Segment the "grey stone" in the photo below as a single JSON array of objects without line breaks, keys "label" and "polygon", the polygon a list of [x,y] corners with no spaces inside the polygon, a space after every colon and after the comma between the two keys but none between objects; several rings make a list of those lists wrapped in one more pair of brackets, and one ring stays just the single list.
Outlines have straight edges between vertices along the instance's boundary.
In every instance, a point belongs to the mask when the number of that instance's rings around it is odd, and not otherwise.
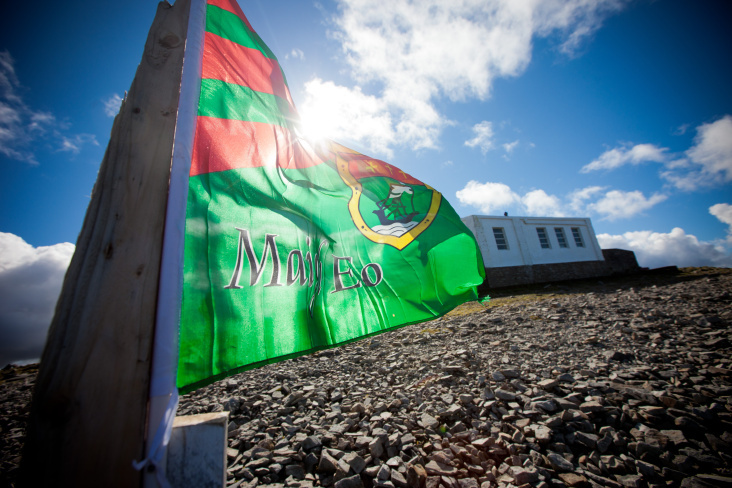
[{"label": "grey stone", "polygon": [[559,478],[563,481],[566,486],[579,488],[588,486],[587,479],[583,476],[578,474],[572,473],[559,473]]},{"label": "grey stone", "polygon": [[495,395],[498,399],[506,401],[513,401],[516,399],[516,395],[508,390],[502,389],[501,390],[500,388],[495,390]]},{"label": "grey stone", "polygon": [[532,407],[539,408],[544,411],[550,413],[555,412],[559,408],[557,404],[554,400],[545,400],[541,401],[530,402]]},{"label": "grey stone", "polygon": [[457,470],[455,467],[446,465],[433,460],[428,462],[425,466],[425,470],[428,475],[451,476],[457,475]]},{"label": "grey stone", "polygon": [[600,453],[604,453],[608,451],[608,450],[613,444],[613,436],[607,433],[604,436],[597,440],[597,448]]},{"label": "grey stone", "polygon": [[461,488],[478,488],[478,484],[475,478],[462,478],[458,480],[459,486]]},{"label": "grey stone", "polygon": [[539,475],[537,470],[532,468],[526,468],[518,466],[512,466],[508,472],[512,475],[515,480],[516,484],[521,485],[528,483],[533,483],[539,479]]},{"label": "grey stone", "polygon": [[590,449],[594,449],[597,445],[598,437],[597,435],[578,431],[575,434],[575,440]]},{"label": "grey stone", "polygon": [[603,412],[605,408],[599,402],[595,401],[588,401],[580,404],[579,408],[582,412],[589,413],[596,413]]},{"label": "grey stone", "polygon": [[[519,484],[535,468],[538,478],[527,485],[541,488],[564,486],[622,486],[614,477],[621,477],[626,485],[655,487],[724,485],[723,475],[732,469],[729,399],[732,395],[732,351],[722,339],[732,337],[732,274],[724,270],[692,270],[693,279],[647,275],[633,277],[633,291],[625,285],[584,283],[596,293],[565,284],[572,293],[522,297],[520,304],[494,302],[492,307],[393,330],[376,340],[369,339],[251,370],[180,397],[180,416],[226,409],[230,411],[228,484],[242,488],[287,484],[288,488],[332,487],[360,488],[359,479],[376,488],[408,488],[476,488],[471,480],[484,488]],[[33,378],[17,378],[18,389],[9,369],[0,371],[1,442],[3,446],[3,475],[22,454],[24,407],[29,404]],[[383,463],[391,469],[389,479],[376,479]]]},{"label": "grey stone", "polygon": [[320,438],[316,436],[308,436],[302,443],[302,447],[304,451],[309,451],[322,446]]},{"label": "grey stone", "polygon": [[285,466],[285,472],[287,477],[292,476],[294,479],[301,480],[305,478],[305,471],[303,467],[299,465],[295,464],[293,465],[289,465]]},{"label": "grey stone", "polygon": [[380,439],[374,439],[370,442],[369,446],[369,451],[373,459],[378,459],[383,455],[384,451],[384,447]]},{"label": "grey stone", "polygon": [[251,460],[246,466],[248,469],[253,470],[260,468],[265,467],[272,463],[271,459],[270,459],[266,457],[262,457],[262,458]]},{"label": "grey stone", "polygon": [[535,428],[534,434],[537,442],[543,443],[547,443],[551,440],[552,436],[552,431],[549,427],[540,425]]},{"label": "grey stone", "polygon": [[549,462],[553,469],[560,472],[572,472],[574,469],[574,465],[561,455],[559,454],[550,452],[546,456]]},{"label": "grey stone", "polygon": [[439,425],[439,422],[435,418],[430,415],[426,413],[423,413],[421,417],[421,421],[422,425],[426,428],[432,429],[436,429]]},{"label": "grey stone", "polygon": [[400,488],[407,488],[408,485],[405,476],[400,473],[399,471],[392,469],[391,474],[391,480],[395,487]]},{"label": "grey stone", "polygon": [[344,478],[334,483],[334,488],[363,488],[364,486],[360,476],[358,474],[353,476]]},{"label": "grey stone", "polygon": [[302,392],[294,392],[285,397],[283,401],[283,405],[286,407],[292,406],[296,403],[304,396]]},{"label": "grey stone", "polygon": [[506,380],[506,377],[502,372],[498,371],[494,371],[491,375],[491,376],[493,380],[498,382],[502,382]]},{"label": "grey stone", "polygon": [[343,456],[342,460],[349,464],[354,473],[361,473],[366,466],[366,462],[358,453],[354,452],[349,452]]},{"label": "grey stone", "polygon": [[323,451],[321,455],[319,463],[317,469],[319,472],[330,473],[335,473],[338,468],[338,460],[331,456],[327,451]]},{"label": "grey stone", "polygon": [[654,465],[641,460],[636,460],[636,467],[638,472],[644,479],[649,479],[655,476],[656,470]]},{"label": "grey stone", "polygon": [[391,470],[386,464],[380,466],[379,470],[378,470],[376,478],[380,481],[385,481],[390,479],[391,475]]},{"label": "grey stone", "polygon": [[693,477],[684,479],[681,485],[683,487],[694,488],[701,487],[705,488],[710,487],[722,487],[727,488],[732,487],[732,477],[728,477],[714,474],[699,474]]},{"label": "grey stone", "polygon": [[617,476],[616,479],[622,486],[630,488],[639,488],[643,486],[643,481],[641,476],[637,475],[625,475],[621,476]]}]

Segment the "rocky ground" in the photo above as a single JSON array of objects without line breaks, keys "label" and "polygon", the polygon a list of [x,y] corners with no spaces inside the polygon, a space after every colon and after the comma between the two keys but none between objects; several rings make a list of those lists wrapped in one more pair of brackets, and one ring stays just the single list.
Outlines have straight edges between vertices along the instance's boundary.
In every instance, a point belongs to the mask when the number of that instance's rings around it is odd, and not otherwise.
[{"label": "rocky ground", "polygon": [[8,365],[0,371],[0,488],[11,487],[20,461],[27,417],[35,378],[38,370],[38,364],[17,367]]},{"label": "rocky ground", "polygon": [[[680,274],[649,274],[629,278],[497,291],[488,308],[474,302],[460,307],[446,317],[340,347],[240,374],[182,397],[178,415],[230,410],[228,486],[243,488],[268,485],[281,487],[388,488],[591,487],[732,486],[732,269],[686,269]],[[0,485],[11,485],[18,459],[33,373],[30,367],[3,369],[0,384]]]}]

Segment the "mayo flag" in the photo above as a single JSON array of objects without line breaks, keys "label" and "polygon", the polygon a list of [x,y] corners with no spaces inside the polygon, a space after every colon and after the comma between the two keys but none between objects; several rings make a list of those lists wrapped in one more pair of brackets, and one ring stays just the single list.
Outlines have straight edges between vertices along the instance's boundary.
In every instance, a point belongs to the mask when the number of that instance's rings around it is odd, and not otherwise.
[{"label": "mayo flag", "polygon": [[275,56],[257,35],[234,0],[209,0],[206,6],[200,70],[200,84],[188,180],[183,256],[183,282],[178,345],[177,389],[186,392],[239,371],[334,346],[398,327],[439,317],[461,303],[476,298],[476,286],[483,282],[484,268],[475,239],[442,195],[434,188],[387,163],[331,142],[313,145],[300,137],[298,116],[283,73]]}]

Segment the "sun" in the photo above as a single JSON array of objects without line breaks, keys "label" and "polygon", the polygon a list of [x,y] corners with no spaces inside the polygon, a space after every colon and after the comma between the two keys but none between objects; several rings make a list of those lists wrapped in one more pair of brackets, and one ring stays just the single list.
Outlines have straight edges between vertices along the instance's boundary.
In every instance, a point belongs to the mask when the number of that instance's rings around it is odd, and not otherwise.
[{"label": "sun", "polygon": [[328,142],[333,136],[336,130],[332,115],[326,103],[325,106],[321,106],[315,109],[311,106],[306,106],[300,113],[299,135],[310,143],[315,146],[319,146]]}]

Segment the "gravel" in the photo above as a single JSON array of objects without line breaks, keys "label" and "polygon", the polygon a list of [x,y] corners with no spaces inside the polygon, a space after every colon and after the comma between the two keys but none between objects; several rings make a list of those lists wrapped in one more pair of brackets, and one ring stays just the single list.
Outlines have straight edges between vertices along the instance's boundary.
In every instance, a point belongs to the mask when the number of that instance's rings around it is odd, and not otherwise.
[{"label": "gravel", "polygon": [[[687,269],[675,276],[650,275],[578,286],[574,284],[534,288],[534,294],[516,294],[493,300],[488,308],[473,302],[440,319],[403,328],[374,338],[245,372],[183,396],[177,415],[229,410],[231,422],[228,435],[228,487],[436,488],[544,487],[687,487],[732,486],[732,271],[724,269]],[[4,368],[0,381],[0,486],[12,486],[19,460],[25,417],[34,375],[33,366]]]}]

